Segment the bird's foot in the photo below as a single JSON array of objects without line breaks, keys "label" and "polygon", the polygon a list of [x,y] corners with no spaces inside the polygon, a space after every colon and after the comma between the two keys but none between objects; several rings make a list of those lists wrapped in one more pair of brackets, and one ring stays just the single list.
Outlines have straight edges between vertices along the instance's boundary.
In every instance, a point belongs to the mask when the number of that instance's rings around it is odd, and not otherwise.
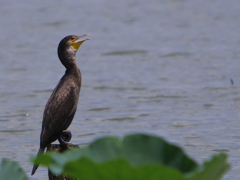
[{"label": "bird's foot", "polygon": [[65,142],[70,142],[70,141],[72,137],[71,131],[67,130],[64,130],[61,134],[60,138]]},{"label": "bird's foot", "polygon": [[64,130],[61,135],[58,139],[59,142],[62,148],[62,150],[68,149],[68,145],[72,145],[72,144],[68,142],[70,141],[72,136],[71,131],[67,130]]},{"label": "bird's foot", "polygon": [[59,138],[58,139],[58,140],[60,144],[62,150],[64,150],[68,149],[68,145],[73,145],[71,143],[65,142],[61,137]]}]

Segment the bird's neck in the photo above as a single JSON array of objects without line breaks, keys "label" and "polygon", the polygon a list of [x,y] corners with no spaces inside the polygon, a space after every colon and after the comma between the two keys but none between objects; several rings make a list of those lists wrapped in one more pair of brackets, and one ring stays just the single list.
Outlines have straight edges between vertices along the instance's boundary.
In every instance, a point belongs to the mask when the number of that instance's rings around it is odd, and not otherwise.
[{"label": "bird's neck", "polygon": [[73,70],[77,68],[76,59],[75,61],[76,57],[76,56],[71,54],[66,53],[59,55],[59,58],[64,67],[68,70],[72,70],[73,68]]},{"label": "bird's neck", "polygon": [[77,64],[76,63],[72,64],[73,65],[66,67],[65,65],[66,69],[66,73],[75,75],[76,76],[80,76],[80,70],[78,68]]}]

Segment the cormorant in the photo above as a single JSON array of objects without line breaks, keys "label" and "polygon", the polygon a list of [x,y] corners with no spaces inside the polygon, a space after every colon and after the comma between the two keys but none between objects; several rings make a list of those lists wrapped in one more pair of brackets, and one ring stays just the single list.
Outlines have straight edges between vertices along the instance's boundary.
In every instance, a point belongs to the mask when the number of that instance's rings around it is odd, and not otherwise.
[{"label": "cormorant", "polygon": [[[79,39],[88,35],[86,34],[84,35],[80,36],[71,35],[67,36],[60,41],[58,48],[58,55],[61,62],[66,68],[65,74],[60,80],[58,84],[53,91],[45,107],[43,115],[42,125],[42,129],[40,137],[40,146],[38,154],[43,153],[46,147],[54,141],[58,139],[61,145],[66,145],[66,142],[60,137],[62,132],[67,129],[70,125],[74,117],[77,108],[79,96],[81,85],[81,73],[75,61],[76,57],[76,53],[81,44],[88,39]],[[31,175],[33,175],[39,166],[34,164]]]}]

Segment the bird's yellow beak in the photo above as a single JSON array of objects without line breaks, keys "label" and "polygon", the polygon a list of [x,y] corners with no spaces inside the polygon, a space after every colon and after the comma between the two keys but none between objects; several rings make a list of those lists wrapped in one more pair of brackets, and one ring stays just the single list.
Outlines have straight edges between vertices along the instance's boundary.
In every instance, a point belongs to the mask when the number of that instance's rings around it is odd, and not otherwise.
[{"label": "bird's yellow beak", "polygon": [[86,40],[90,40],[88,38],[86,39],[80,39],[89,35],[87,34],[85,34],[81,36],[76,36],[76,38],[72,40],[72,41],[71,45],[74,50],[78,50],[82,43],[86,41]]}]

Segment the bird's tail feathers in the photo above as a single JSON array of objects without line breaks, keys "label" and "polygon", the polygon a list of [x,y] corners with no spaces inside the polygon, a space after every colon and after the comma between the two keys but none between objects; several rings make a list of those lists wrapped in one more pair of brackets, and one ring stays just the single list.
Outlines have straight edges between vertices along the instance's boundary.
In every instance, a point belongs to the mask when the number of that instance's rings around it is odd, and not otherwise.
[{"label": "bird's tail feathers", "polygon": [[[34,174],[37,169],[39,165],[38,164],[34,164],[31,175],[35,175]],[[38,153],[37,152],[37,156],[42,153],[44,152],[45,148],[41,148],[40,146]]]}]

